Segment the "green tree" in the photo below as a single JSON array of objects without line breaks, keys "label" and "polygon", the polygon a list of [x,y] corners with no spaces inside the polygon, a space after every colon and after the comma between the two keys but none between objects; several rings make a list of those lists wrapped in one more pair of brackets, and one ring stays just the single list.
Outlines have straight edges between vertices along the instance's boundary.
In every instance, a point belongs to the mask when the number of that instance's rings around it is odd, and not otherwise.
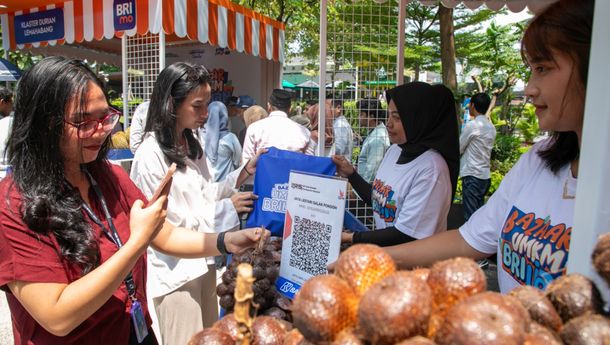
[{"label": "green tree", "polygon": [[481,73],[472,77],[477,86],[478,92],[486,92],[491,94],[492,100],[490,107],[487,112],[488,116],[497,99],[507,93],[503,98],[503,105],[499,119],[510,120],[510,111],[511,89],[518,79],[525,80],[527,71],[521,60],[520,52],[517,47],[524,29],[523,24],[499,26],[492,22],[484,32],[474,35],[468,46],[463,49],[469,54],[461,59],[467,71],[475,67],[481,69]]}]

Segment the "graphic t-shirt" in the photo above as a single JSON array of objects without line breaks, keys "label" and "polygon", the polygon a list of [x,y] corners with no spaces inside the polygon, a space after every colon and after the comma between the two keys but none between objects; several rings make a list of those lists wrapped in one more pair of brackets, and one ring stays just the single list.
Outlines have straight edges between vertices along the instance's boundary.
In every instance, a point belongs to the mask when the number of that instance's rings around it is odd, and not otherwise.
[{"label": "graphic t-shirt", "polygon": [[376,228],[381,229],[393,226],[407,235],[419,239],[427,237],[435,233],[446,230],[447,219],[451,198],[451,184],[447,164],[440,154],[434,150],[429,150],[422,154],[414,160],[405,164],[395,164],[402,150],[398,145],[392,145],[388,150],[378,170],[372,185],[372,206]]},{"label": "graphic t-shirt", "polygon": [[497,252],[499,285],[502,292],[506,293],[520,285],[530,285],[543,290],[552,280],[566,273],[566,268],[573,222],[574,198],[576,190],[576,180],[572,175],[569,164],[564,167],[556,174],[549,170],[536,152],[550,145],[550,138],[533,146],[529,152],[525,153],[505,177],[498,189],[485,205],[476,212],[459,230],[462,236],[473,248],[484,253]]}]

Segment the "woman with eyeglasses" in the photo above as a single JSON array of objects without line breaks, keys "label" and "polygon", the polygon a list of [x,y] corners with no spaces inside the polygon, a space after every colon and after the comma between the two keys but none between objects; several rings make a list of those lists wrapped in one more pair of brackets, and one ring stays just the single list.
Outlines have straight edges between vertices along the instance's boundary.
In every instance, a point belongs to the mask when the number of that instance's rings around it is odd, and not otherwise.
[{"label": "woman with eyeglasses", "polygon": [[157,344],[150,325],[145,288],[146,282],[146,248],[150,245],[167,254],[188,257],[205,257],[225,251],[237,252],[253,245],[266,233],[255,229],[228,234],[218,242],[218,235],[198,233],[174,226],[165,220],[167,197],[163,196],[146,208],[146,198],[120,167],[110,164],[106,159],[110,132],[118,120],[118,114],[109,107],[103,86],[93,72],[82,62],[61,57],[48,57],[23,74],[17,87],[13,128],[8,143],[8,159],[14,170],[0,184],[0,287],[5,291],[12,315],[14,344]]}]

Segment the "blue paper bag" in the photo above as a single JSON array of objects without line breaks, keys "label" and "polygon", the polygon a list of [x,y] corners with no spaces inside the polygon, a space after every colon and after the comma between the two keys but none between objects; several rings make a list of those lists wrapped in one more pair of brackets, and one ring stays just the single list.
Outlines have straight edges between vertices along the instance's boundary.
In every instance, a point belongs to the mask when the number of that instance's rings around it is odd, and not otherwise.
[{"label": "blue paper bag", "polygon": [[259,195],[246,222],[246,228],[263,226],[271,232],[272,236],[282,236],[285,216],[289,174],[291,170],[333,176],[335,175],[336,167],[330,158],[307,155],[300,153],[282,150],[272,147],[258,159],[254,181],[254,194]]}]

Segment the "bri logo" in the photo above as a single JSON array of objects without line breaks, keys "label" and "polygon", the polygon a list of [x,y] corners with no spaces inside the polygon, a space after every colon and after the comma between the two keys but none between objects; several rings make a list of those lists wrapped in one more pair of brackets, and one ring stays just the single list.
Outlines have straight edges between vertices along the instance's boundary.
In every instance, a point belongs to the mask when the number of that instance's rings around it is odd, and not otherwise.
[{"label": "bri logo", "polygon": [[293,283],[289,282],[284,282],[282,286],[280,287],[280,291],[286,293],[295,294],[299,291],[298,290],[294,285]]},{"label": "bri logo", "polygon": [[134,28],[136,24],[135,0],[114,0],[113,3],[114,12],[113,10],[114,24],[115,30],[120,31],[129,30]]}]

